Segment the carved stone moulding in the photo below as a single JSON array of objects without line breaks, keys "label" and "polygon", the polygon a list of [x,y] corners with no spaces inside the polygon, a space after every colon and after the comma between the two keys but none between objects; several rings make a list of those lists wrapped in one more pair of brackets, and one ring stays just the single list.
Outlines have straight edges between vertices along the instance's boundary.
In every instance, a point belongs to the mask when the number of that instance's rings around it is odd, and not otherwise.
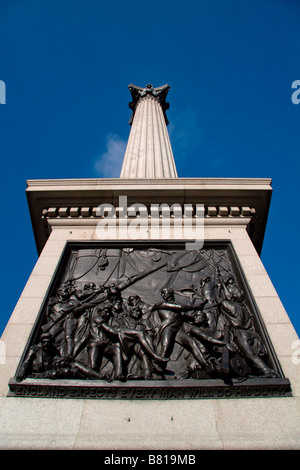
[{"label": "carved stone moulding", "polygon": [[128,242],[69,242],[64,251],[23,354],[15,376],[9,381],[10,395],[22,397],[117,399],[183,399],[291,396],[290,382],[284,375],[254,299],[230,242],[206,242],[201,250],[187,251],[183,242]]},{"label": "carved stone moulding", "polygon": [[[101,218],[97,215],[98,207],[47,207],[42,210],[42,219],[57,218]],[[235,217],[233,218],[242,217],[252,217],[256,215],[256,211],[255,207],[241,206],[219,206],[205,206],[205,217],[228,217]],[[192,208],[192,216],[195,217],[196,213],[195,204],[193,207],[191,204]],[[171,210],[171,217],[175,217],[174,216]],[[130,212],[126,214],[130,218]],[[118,208],[116,208],[116,212],[118,215]],[[162,213],[160,210],[160,216]]]}]

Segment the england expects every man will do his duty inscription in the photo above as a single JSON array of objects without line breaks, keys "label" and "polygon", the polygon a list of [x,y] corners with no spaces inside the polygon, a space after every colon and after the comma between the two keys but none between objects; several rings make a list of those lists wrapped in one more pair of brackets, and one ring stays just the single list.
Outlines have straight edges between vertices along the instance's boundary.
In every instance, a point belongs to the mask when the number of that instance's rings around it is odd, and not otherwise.
[{"label": "england expects every man will do his duty inscription", "polygon": [[147,399],[273,396],[284,396],[290,394],[290,384],[283,374],[256,306],[230,243],[205,244],[201,250],[186,251],[183,244],[171,243],[146,245],[142,243],[129,244],[115,243],[71,243],[67,246],[23,355],[15,377],[9,382],[10,394],[18,396]]}]

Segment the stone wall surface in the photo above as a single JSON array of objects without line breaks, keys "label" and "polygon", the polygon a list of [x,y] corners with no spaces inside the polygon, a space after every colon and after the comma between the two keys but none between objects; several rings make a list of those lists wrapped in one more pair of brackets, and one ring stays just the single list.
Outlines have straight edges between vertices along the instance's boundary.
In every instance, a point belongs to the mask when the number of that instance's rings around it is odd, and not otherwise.
[{"label": "stone wall surface", "polygon": [[200,399],[196,400],[116,400],[25,398],[7,396],[9,379],[14,375],[67,240],[81,241],[96,240],[95,226],[53,226],[51,234],[25,287],[2,337],[6,350],[5,364],[0,364],[0,449],[7,449],[220,449],[300,449],[300,366],[295,359],[295,342],[299,340],[244,226],[222,225],[205,227],[205,240],[231,240],[264,322],[267,331],[285,375],[291,381],[292,397]]}]

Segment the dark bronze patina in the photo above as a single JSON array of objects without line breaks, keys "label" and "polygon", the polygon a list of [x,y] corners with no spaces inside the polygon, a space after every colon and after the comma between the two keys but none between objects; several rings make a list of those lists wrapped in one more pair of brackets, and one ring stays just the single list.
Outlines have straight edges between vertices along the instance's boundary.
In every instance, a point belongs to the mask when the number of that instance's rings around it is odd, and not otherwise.
[{"label": "dark bronze patina", "polygon": [[230,244],[205,244],[202,250],[186,251],[183,245],[171,243],[146,245],[138,242],[132,245],[103,243],[93,244],[69,244],[64,255],[26,349],[15,377],[10,382],[11,394],[19,396],[37,396],[103,398],[199,398],[220,397],[285,396],[290,394],[290,382],[284,377],[259,313]]}]

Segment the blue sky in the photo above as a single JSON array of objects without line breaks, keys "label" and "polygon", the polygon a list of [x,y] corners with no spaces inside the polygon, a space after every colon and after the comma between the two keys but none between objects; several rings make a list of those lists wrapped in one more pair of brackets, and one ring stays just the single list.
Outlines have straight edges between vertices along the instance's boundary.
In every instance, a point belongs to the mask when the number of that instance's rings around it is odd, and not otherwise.
[{"label": "blue sky", "polygon": [[299,282],[299,213],[298,202],[300,105],[292,104],[292,82],[300,79],[300,3],[296,0],[188,0],[132,1],[73,0],[0,0],[0,79],[6,83],[6,104],[0,106],[2,180],[1,184],[2,300],[0,320],[1,334],[35,264],[37,256],[25,194],[26,179],[118,177],[122,158],[130,129],[128,122],[130,117],[128,84],[160,86],[169,82],[169,131],[179,177],[272,177],[274,189],[262,254],[262,260],[296,330],[300,335],[300,317],[297,299]]}]

